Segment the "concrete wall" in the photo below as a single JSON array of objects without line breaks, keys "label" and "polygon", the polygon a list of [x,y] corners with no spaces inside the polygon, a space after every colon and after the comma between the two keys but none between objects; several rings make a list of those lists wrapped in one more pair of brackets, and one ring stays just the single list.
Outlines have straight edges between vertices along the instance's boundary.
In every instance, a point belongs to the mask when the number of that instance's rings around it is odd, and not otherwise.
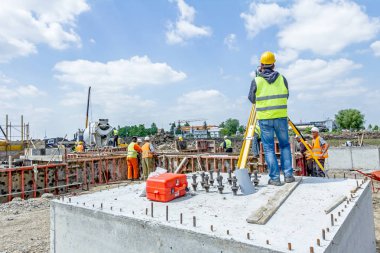
[{"label": "concrete wall", "polygon": [[52,202],[51,208],[50,253],[102,253],[106,252],[119,253],[166,253],[170,252],[193,253],[197,252],[248,253],[254,252],[259,253],[278,253],[278,251],[262,248],[258,246],[250,245],[232,240],[228,240],[190,231],[127,217],[114,215],[83,208],[79,206],[73,206]]},{"label": "concrete wall", "polygon": [[336,148],[332,146],[329,150],[329,158],[327,159],[325,167],[330,170],[347,170],[351,169],[372,170],[380,170],[380,148],[376,147],[340,147]]},{"label": "concrete wall", "polygon": [[366,184],[366,188],[361,195],[355,206],[351,211],[339,230],[326,250],[325,253],[346,253],[351,252],[372,253],[376,253],[376,245],[374,219],[370,184]]}]

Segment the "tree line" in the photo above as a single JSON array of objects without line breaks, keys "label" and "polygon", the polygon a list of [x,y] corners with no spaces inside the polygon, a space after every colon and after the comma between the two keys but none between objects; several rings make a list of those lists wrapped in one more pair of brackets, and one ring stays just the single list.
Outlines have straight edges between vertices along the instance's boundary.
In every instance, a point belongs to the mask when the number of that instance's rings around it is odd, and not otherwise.
[{"label": "tree line", "polygon": [[[237,134],[242,134],[245,132],[245,128],[242,124],[241,126],[238,119],[234,119],[230,118],[220,123],[218,127],[220,128],[220,135],[222,136],[227,135],[229,136],[233,136]],[[170,124],[170,133],[178,135],[182,133],[182,126],[181,122],[175,123],[177,122],[174,122]],[[204,121],[202,127],[203,125],[203,130],[207,130],[208,129],[208,125],[206,121]],[[183,126],[190,126],[189,122],[185,122]]]},{"label": "tree line", "polygon": [[[339,112],[335,115],[335,120],[337,124],[338,128],[338,130],[347,130],[354,131],[365,130],[365,125],[364,127],[365,119],[365,115],[358,110],[356,109],[344,109],[344,110],[337,111]],[[369,124],[367,130],[372,131],[379,131],[379,126],[377,125],[371,126],[373,125]]]},{"label": "tree line", "polygon": [[150,127],[151,128],[146,128],[144,124],[134,125],[130,126],[118,127],[118,133],[120,137],[131,137],[136,136],[143,137],[157,134],[158,130],[157,125],[154,123],[152,123]]},{"label": "tree line", "polygon": [[[339,131],[344,130],[357,131],[361,130],[365,130],[365,115],[356,109],[345,109],[339,111],[335,116],[335,121],[337,125]],[[153,122],[149,128],[148,128],[143,124],[129,126],[119,127],[118,126],[119,136],[123,137],[127,137],[138,136],[143,137],[157,134],[158,130],[157,125]],[[219,124],[220,132],[220,136],[234,136],[238,134],[244,134],[245,130],[245,126],[240,124],[238,119],[229,118]],[[177,124],[174,122],[170,124],[170,128],[169,132],[178,135],[182,133],[181,129],[182,125],[179,121]],[[369,124],[367,130],[372,131],[379,131],[379,126]],[[207,131],[207,123],[205,120],[203,123],[203,129]],[[182,126],[190,126],[189,122],[185,122]]]}]

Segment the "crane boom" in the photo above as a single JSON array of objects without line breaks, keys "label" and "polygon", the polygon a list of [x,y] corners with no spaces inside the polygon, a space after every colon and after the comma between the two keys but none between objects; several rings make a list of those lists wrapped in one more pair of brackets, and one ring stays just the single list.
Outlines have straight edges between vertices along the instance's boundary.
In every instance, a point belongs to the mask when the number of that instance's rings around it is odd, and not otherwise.
[{"label": "crane boom", "polygon": [[85,130],[88,126],[88,122],[89,112],[90,98],[91,90],[91,86],[89,86],[88,92],[87,103],[86,113],[86,117]]}]

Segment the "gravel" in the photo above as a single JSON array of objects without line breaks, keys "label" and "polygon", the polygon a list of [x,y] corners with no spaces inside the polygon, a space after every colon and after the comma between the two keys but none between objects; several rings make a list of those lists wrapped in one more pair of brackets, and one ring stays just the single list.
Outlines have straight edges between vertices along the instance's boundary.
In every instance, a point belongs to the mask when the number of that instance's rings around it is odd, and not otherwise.
[{"label": "gravel", "polygon": [[42,198],[37,199],[21,200],[21,198],[14,198],[11,202],[0,205],[0,225],[1,229],[0,238],[0,253],[42,253],[49,252],[49,212],[50,200]]}]

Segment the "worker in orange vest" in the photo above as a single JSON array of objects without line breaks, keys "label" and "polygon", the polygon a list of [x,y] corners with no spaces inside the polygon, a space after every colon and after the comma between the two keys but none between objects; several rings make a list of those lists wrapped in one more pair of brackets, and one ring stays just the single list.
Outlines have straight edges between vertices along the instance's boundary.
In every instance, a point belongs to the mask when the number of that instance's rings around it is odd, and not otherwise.
[{"label": "worker in orange vest", "polygon": [[150,142],[150,138],[148,136],[144,138],[145,142],[141,149],[142,149],[142,158],[143,176],[143,180],[146,180],[151,172],[153,172],[154,166],[154,154],[155,150],[153,146]]},{"label": "worker in orange vest", "polygon": [[[312,148],[313,156],[317,158],[323,167],[325,163],[325,159],[328,158],[328,151],[329,145],[323,138],[319,136],[319,130],[317,127],[313,127],[311,130],[313,138],[312,143]],[[313,172],[312,176],[319,177],[325,177],[325,173],[320,169],[317,163],[313,160]]]},{"label": "worker in orange vest", "polygon": [[128,180],[135,180],[139,178],[139,168],[138,157],[138,153],[141,153],[142,151],[141,147],[137,144],[137,137],[133,137],[132,140],[132,141],[128,146],[128,153],[127,157],[128,171],[127,176]]},{"label": "worker in orange vest", "polygon": [[81,153],[84,152],[84,146],[82,141],[79,141],[77,147],[76,145],[75,150],[77,153]]}]

